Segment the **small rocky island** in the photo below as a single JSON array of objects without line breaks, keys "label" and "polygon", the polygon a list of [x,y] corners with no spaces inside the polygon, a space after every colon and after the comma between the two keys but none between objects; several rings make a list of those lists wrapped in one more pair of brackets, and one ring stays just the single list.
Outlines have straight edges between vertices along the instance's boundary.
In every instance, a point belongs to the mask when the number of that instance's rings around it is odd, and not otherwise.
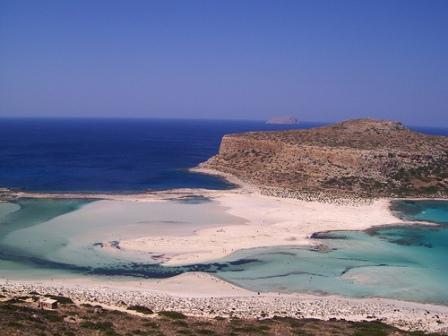
[{"label": "small rocky island", "polygon": [[266,124],[270,124],[287,125],[295,125],[299,123],[297,118],[296,118],[292,116],[278,116],[270,118],[266,122]]},{"label": "small rocky island", "polygon": [[331,125],[312,129],[234,134],[224,135],[218,154],[202,164],[202,167],[233,175],[246,182],[256,185],[266,194],[286,197],[307,198],[317,196],[370,198],[375,197],[446,197],[448,193],[448,137],[427,135],[410,130],[399,122],[367,119],[345,121]]}]

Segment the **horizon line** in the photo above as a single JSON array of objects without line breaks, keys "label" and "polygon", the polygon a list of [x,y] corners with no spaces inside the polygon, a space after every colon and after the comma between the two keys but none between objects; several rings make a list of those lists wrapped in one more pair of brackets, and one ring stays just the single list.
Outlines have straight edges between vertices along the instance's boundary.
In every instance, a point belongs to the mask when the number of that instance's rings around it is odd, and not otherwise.
[{"label": "horizon line", "polygon": [[[214,118],[206,117],[208,118],[192,117],[163,117],[141,116],[129,116],[124,117],[120,116],[0,116],[0,120],[55,120],[161,120],[205,121],[224,121],[247,122],[255,122],[266,123],[267,119],[247,119],[225,118]],[[375,118],[367,117],[358,117],[356,118],[343,119],[327,121],[305,120],[300,120],[294,125],[306,124],[319,124],[321,125],[338,123],[349,120],[365,119],[398,121],[410,128],[428,128],[444,130],[448,130],[448,125],[441,126],[439,125],[431,125],[427,124],[423,125],[410,124],[394,119]],[[289,124],[283,124],[284,126]],[[276,124],[280,126],[281,124]]]}]

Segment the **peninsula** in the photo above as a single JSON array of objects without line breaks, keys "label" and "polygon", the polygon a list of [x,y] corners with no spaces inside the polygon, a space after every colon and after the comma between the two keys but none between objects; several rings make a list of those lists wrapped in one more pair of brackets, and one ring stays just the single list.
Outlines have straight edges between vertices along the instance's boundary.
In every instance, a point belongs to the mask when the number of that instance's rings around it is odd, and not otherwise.
[{"label": "peninsula", "polygon": [[324,196],[329,197],[357,197],[364,198],[387,197],[445,197],[448,193],[448,137],[428,135],[412,131],[399,122],[367,119],[357,119],[312,129],[234,134],[224,136],[218,154],[207,161],[201,167],[232,175],[245,182],[258,186],[265,194],[295,198]]}]

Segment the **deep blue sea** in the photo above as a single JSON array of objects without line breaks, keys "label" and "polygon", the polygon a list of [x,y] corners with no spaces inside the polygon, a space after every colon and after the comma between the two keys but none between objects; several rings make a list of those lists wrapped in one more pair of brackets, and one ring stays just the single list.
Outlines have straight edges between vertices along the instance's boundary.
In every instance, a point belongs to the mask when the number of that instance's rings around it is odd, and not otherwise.
[{"label": "deep blue sea", "polygon": [[223,134],[259,130],[273,130],[312,127],[320,123],[303,123],[299,125],[269,125],[256,121],[188,120],[128,119],[0,119],[0,187],[16,188],[22,190],[48,192],[139,192],[149,189],[167,189],[185,187],[194,187],[214,189],[222,189],[232,187],[220,178],[188,172],[188,168],[194,167],[216,154]]},{"label": "deep blue sea", "polygon": [[[187,169],[195,166],[216,154],[223,134],[260,130],[274,130],[315,127],[324,123],[302,123],[298,125],[269,125],[259,121],[194,120],[130,119],[0,119],[0,187],[16,188],[22,190],[48,192],[139,192],[149,189],[167,189],[185,187],[193,187],[215,189],[222,189],[232,187],[221,179],[201,174],[189,173]],[[427,133],[438,134],[448,134],[448,130],[426,128],[421,130]]]}]

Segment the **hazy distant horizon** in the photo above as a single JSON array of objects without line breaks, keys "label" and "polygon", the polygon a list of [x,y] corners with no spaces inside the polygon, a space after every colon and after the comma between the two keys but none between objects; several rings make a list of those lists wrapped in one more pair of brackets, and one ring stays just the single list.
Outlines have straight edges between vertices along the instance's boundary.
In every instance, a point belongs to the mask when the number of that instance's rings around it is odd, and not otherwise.
[{"label": "hazy distant horizon", "polygon": [[[218,121],[229,122],[253,122],[266,123],[267,119],[221,118],[217,117],[216,118],[210,117],[206,118],[182,117],[162,117],[140,116],[130,116],[126,117],[114,116],[0,116],[0,122],[3,120],[57,120],[101,120],[105,121],[109,120],[113,121],[116,120],[131,121],[135,120],[156,121],[190,121],[188,122],[197,121],[207,121],[214,122]],[[407,123],[394,119],[383,119],[364,117],[366,118],[354,118],[335,120],[329,120],[325,121],[321,120],[298,120],[297,126],[304,125],[308,126],[312,123],[316,127],[342,122],[348,120],[361,119],[392,120],[402,122],[405,126],[415,130],[428,128],[429,129],[439,129],[444,131],[448,130],[448,126],[431,124],[423,124]]]},{"label": "hazy distant horizon", "polygon": [[254,120],[265,120],[276,115],[292,115],[303,121],[331,122],[356,118],[392,119],[411,125],[448,127],[448,0],[398,0],[335,1],[329,0],[240,0],[218,1],[194,0],[189,1],[99,0],[86,1],[32,0],[0,0],[0,117],[107,117]]}]

